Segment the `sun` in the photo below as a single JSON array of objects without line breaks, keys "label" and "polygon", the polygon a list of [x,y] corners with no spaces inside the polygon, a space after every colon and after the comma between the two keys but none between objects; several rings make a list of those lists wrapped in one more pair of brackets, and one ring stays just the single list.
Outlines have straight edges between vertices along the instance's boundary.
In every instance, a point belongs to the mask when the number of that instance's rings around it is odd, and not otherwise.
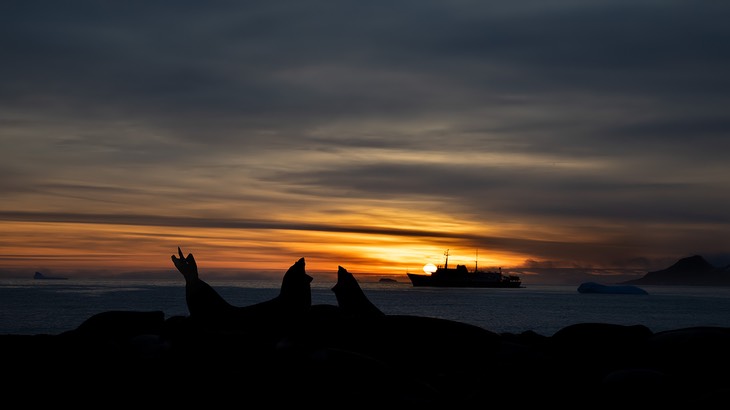
[{"label": "sun", "polygon": [[423,271],[427,273],[432,273],[436,272],[437,268],[434,264],[430,263],[429,263],[425,265],[424,264]]}]

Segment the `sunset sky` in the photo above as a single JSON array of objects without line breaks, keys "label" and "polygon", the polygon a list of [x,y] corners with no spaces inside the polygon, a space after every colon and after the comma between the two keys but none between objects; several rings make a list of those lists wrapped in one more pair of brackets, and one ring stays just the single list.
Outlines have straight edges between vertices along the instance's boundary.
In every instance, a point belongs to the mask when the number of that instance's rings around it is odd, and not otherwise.
[{"label": "sunset sky", "polygon": [[338,264],[357,275],[417,273],[425,263],[443,264],[446,249],[452,262],[482,267],[499,266],[530,274],[539,268],[634,269],[640,272],[667,267],[680,258],[700,254],[716,266],[730,264],[730,2],[713,1],[359,1],[85,1],[48,1],[6,1],[0,9],[0,189],[0,277],[31,276],[34,271],[82,276],[176,272],[169,258],[178,248],[193,253],[205,274],[238,277],[254,273],[279,276],[300,257],[306,257],[308,272],[336,275]]}]

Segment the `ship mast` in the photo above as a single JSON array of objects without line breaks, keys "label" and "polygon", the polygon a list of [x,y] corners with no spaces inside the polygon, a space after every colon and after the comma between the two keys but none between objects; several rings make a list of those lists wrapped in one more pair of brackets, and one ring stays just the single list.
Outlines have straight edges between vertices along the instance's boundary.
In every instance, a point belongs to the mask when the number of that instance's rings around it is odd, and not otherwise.
[{"label": "ship mast", "polygon": [[478,270],[478,249],[476,250],[475,261],[475,267],[474,271],[477,272]]},{"label": "ship mast", "polygon": [[448,269],[448,254],[449,250],[447,249],[444,254],[445,256],[445,262],[444,269]]}]

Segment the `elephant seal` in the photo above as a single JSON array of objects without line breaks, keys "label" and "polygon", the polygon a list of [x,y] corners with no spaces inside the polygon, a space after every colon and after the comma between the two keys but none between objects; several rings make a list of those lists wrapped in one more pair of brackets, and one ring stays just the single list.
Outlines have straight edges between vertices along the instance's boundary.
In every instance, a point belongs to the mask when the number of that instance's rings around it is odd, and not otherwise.
[{"label": "elephant seal", "polygon": [[186,285],[186,301],[190,316],[195,322],[206,327],[222,330],[236,331],[243,330],[260,332],[266,330],[279,331],[299,321],[307,315],[311,306],[311,288],[310,284],[313,278],[305,272],[305,259],[302,257],[291,266],[284,275],[279,294],[274,298],[251,305],[243,306],[234,306],[228,302],[206,282],[200,279],[197,264],[191,252],[185,257],[178,246],[178,256],[172,254],[172,262],[185,279]]},{"label": "elephant seal", "polygon": [[337,282],[331,289],[335,294],[339,307],[344,315],[350,317],[364,317],[381,316],[385,314],[371,302],[364,293],[354,276],[341,266],[338,266]]}]

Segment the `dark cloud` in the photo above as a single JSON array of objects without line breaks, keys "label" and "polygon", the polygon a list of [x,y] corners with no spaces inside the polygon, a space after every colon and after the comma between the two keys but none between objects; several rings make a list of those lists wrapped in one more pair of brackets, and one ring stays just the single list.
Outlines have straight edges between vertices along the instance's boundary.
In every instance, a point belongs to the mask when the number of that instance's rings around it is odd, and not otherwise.
[{"label": "dark cloud", "polygon": [[50,213],[20,212],[0,212],[0,219],[7,221],[24,221],[74,223],[107,224],[171,227],[180,226],[196,228],[253,229],[286,230],[332,232],[341,232],[407,236],[444,238],[453,237],[463,238],[465,236],[443,232],[401,228],[378,228],[363,226],[349,226],[308,223],[299,223],[291,221],[282,222],[257,219],[247,220],[235,219],[219,219],[187,217],[168,217],[156,215],[93,214],[69,213]]},{"label": "dark cloud", "polygon": [[[730,220],[726,211],[730,199],[723,191],[713,192],[711,187],[696,184],[644,181],[639,174],[632,180],[624,180],[594,172],[581,170],[571,171],[547,164],[542,166],[522,167],[516,165],[499,167],[462,160],[456,157],[452,164],[405,165],[382,163],[360,166],[340,166],[335,169],[271,176],[272,180],[286,180],[304,187],[322,190],[322,195],[334,197],[340,195],[385,198],[413,197],[430,203],[448,213],[452,211],[515,218],[525,215],[536,218],[544,217],[579,220],[586,218],[603,221],[650,221],[672,223],[687,223],[691,222],[727,224]],[[704,198],[698,204],[697,197]]]},{"label": "dark cloud", "polygon": [[[394,2],[316,1],[111,2],[83,1],[66,4],[50,1],[10,2],[0,12],[0,122],[3,182],[8,201],[2,211],[11,216],[32,200],[41,214],[99,203],[110,204],[104,215],[114,221],[113,203],[151,216],[158,205],[193,218],[222,212],[214,225],[239,218],[240,203],[265,210],[283,197],[296,196],[303,206],[326,202],[334,213],[349,208],[330,201],[410,198],[426,211],[452,213],[465,220],[511,220],[548,226],[574,224],[606,233],[606,247],[658,239],[631,239],[632,226],[675,225],[677,232],[702,231],[717,250],[728,241],[717,233],[728,224],[727,161],[730,99],[729,4],[715,2],[595,1],[581,2],[398,1]],[[545,244],[515,239],[514,249],[543,248],[545,258],[568,259],[567,253]],[[301,229],[338,230],[304,221]],[[263,217],[262,227],[278,229]],[[619,235],[605,225],[624,227]],[[258,227],[254,219],[240,226]]]}]

